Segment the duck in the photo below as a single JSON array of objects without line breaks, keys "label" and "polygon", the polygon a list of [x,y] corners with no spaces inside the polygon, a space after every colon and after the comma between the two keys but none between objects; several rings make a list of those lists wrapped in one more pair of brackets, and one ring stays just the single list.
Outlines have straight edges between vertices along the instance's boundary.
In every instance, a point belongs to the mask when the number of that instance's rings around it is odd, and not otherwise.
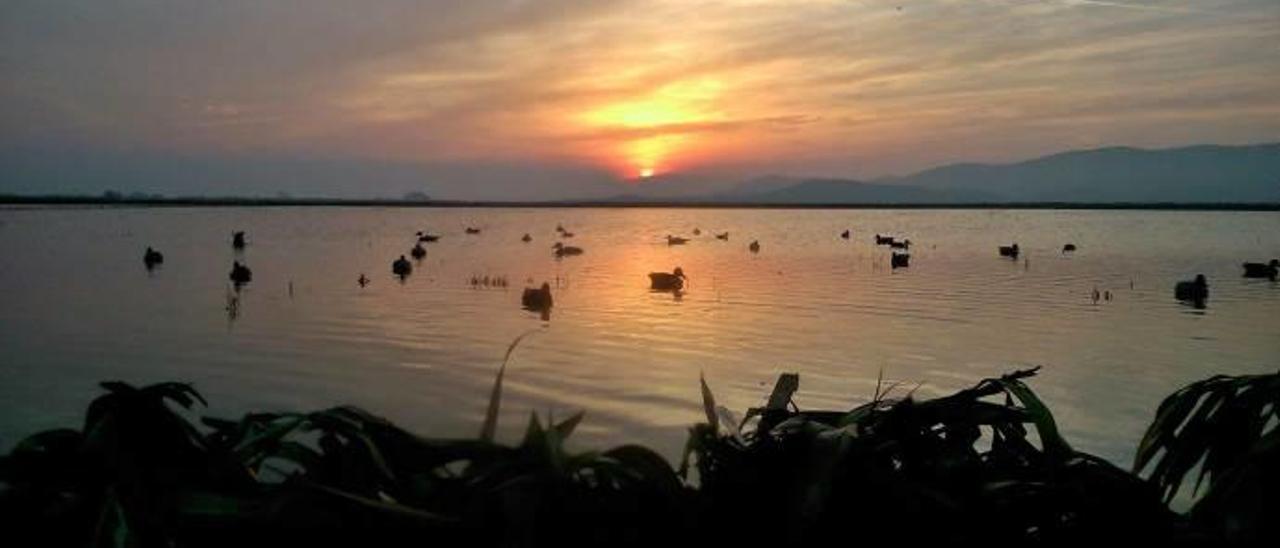
[{"label": "duck", "polygon": [[1178,300],[1198,302],[1202,302],[1208,298],[1208,287],[1206,278],[1203,274],[1199,274],[1193,281],[1180,281],[1175,286],[1175,296]]},{"label": "duck", "polygon": [[361,273],[357,281],[358,285],[362,288],[366,286],[370,283],[370,279],[365,276],[365,274]]},{"label": "duck", "polygon": [[553,300],[549,283],[544,282],[540,288],[525,288],[522,294],[522,305],[525,309],[533,311],[545,311],[550,309],[553,305]]},{"label": "duck", "polygon": [[1276,259],[1272,259],[1269,263],[1257,263],[1247,262],[1243,263],[1244,273],[1244,277],[1251,278],[1268,278],[1274,281],[1280,273],[1280,260]]},{"label": "duck", "polygon": [[532,241],[532,237],[529,233],[525,233],[521,239],[523,242],[528,243]]},{"label": "duck", "polygon": [[893,252],[891,258],[891,267],[895,269],[898,268],[905,268],[909,266],[910,255],[906,253],[901,253]]},{"label": "duck", "polygon": [[694,236],[698,236],[702,233],[700,229],[695,227],[692,232],[692,233]]},{"label": "duck", "polygon": [[426,256],[427,252],[419,242],[411,250],[411,255],[416,259],[421,259]]},{"label": "duck", "polygon": [[1062,253],[1066,253],[1073,252],[1077,250],[1077,245],[1070,243],[1064,245],[1062,249]]},{"label": "duck", "polygon": [[245,240],[245,231],[237,231],[233,233],[233,239],[232,244],[234,249],[239,250],[243,249],[246,245]]},{"label": "duck", "polygon": [[729,232],[723,232],[725,233],[717,234],[716,233],[715,238],[723,241],[727,241],[729,238]]},{"label": "duck", "polygon": [[468,227],[464,230],[466,234],[479,234],[481,231],[481,229],[472,227]]},{"label": "duck", "polygon": [[1018,244],[1014,243],[1010,246],[999,246],[999,252],[1000,256],[1015,259],[1018,257],[1020,252]]},{"label": "duck", "polygon": [[682,245],[690,241],[686,238],[669,235],[666,235],[667,245]]},{"label": "duck", "polygon": [[585,252],[582,248],[571,246],[564,246],[561,242],[556,242],[552,247],[555,251],[555,256],[558,258],[568,256],[574,256],[583,254]]},{"label": "duck", "polygon": [[753,240],[749,245],[750,252],[754,253],[758,253],[760,250],[760,245],[758,240]]},{"label": "duck", "polygon": [[847,240],[850,239],[851,234],[850,230],[847,229],[842,232],[841,231],[840,237]]},{"label": "duck", "polygon": [[566,231],[566,229],[561,225],[563,224],[558,223],[555,229],[557,233],[562,233]]},{"label": "duck", "polygon": [[560,233],[562,238],[573,238],[576,234],[567,230]]},{"label": "duck", "polygon": [[235,261],[229,276],[230,280],[238,287],[251,281],[252,277],[252,272],[248,267],[236,261]]},{"label": "duck", "polygon": [[661,272],[654,272],[649,274],[651,282],[651,289],[656,290],[679,290],[683,288],[686,279],[687,279],[681,267],[676,267],[671,273]]},{"label": "duck", "polygon": [[420,231],[416,233],[419,242],[434,242],[439,240],[440,236],[431,234],[424,232]]},{"label": "duck", "polygon": [[164,260],[163,254],[150,247],[147,247],[144,253],[144,263],[148,269],[150,269],[159,264],[163,264]]},{"label": "duck", "polygon": [[413,268],[411,263],[404,257],[406,256],[402,255],[392,263],[392,272],[403,279],[412,273]]},{"label": "duck", "polygon": [[883,236],[877,233],[874,237],[876,245],[890,245],[894,242],[894,238],[891,236]]},{"label": "duck", "polygon": [[905,239],[900,241],[894,241],[889,244],[892,249],[896,249],[909,250],[911,243],[909,239]]}]

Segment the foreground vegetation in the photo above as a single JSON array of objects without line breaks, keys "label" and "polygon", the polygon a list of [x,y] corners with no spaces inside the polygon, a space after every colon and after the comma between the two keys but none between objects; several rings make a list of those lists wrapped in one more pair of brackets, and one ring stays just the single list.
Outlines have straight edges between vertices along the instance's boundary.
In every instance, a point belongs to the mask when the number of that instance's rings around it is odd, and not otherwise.
[{"label": "foreground vegetation", "polygon": [[[119,382],[102,383],[107,393],[90,403],[81,430],[61,429],[34,434],[0,459],[0,517],[10,539],[31,539],[48,546],[424,545],[513,546],[658,546],[664,543],[757,546],[814,545],[841,538],[847,543],[954,541],[1074,543],[1106,539],[1156,543],[1246,541],[1275,537],[1278,502],[1280,375],[1214,377],[1188,386],[1164,400],[1139,447],[1134,473],[1073,449],[1058,431],[1051,413],[1024,382],[1036,373],[1032,369],[990,379],[946,397],[923,401],[877,393],[873,401],[846,412],[795,411],[785,375],[770,402],[739,424],[702,384],[706,421],[691,427],[683,464],[676,469],[654,451],[632,444],[601,451],[570,452],[564,444],[584,415],[557,421],[531,416],[522,443],[513,447],[494,442],[503,373],[499,373],[479,439],[421,438],[361,409],[340,407],[309,413],[252,413],[237,421],[192,416],[203,399],[189,384],[167,383],[138,388]],[[1199,490],[1198,502],[1187,513],[1175,513],[1166,504],[1185,488]]]}]

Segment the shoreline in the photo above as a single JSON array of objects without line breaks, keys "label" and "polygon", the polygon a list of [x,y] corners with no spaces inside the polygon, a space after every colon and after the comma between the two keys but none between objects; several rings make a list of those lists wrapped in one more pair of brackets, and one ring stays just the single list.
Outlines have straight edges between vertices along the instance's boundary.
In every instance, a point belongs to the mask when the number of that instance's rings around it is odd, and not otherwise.
[{"label": "shoreline", "polygon": [[959,203],[772,203],[738,202],[579,200],[571,201],[461,201],[445,200],[417,202],[389,199],[269,198],[235,198],[105,199],[100,197],[46,196],[0,196],[0,206],[77,206],[103,208],[188,207],[380,207],[437,209],[460,208],[533,209],[751,209],[800,210],[1086,210],[1270,212],[1280,210],[1280,203],[1187,203],[1165,202],[1005,202]]}]

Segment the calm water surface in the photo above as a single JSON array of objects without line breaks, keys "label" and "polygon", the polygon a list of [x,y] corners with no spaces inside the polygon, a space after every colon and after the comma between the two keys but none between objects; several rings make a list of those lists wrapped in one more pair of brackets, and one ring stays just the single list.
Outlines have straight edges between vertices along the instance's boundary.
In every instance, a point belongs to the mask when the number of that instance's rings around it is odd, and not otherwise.
[{"label": "calm water surface", "polygon": [[[362,405],[426,435],[471,436],[478,432],[490,385],[508,344],[523,332],[537,330],[516,349],[507,378],[502,437],[514,441],[531,411],[561,415],[585,408],[589,416],[575,436],[582,447],[641,440],[677,457],[688,425],[700,419],[698,375],[704,372],[720,403],[736,411],[761,403],[779,372],[801,373],[801,408],[849,408],[872,396],[878,374],[932,397],[968,386],[980,378],[1032,365],[1045,366],[1032,385],[1045,398],[1074,446],[1129,465],[1135,444],[1162,397],[1183,384],[1216,373],[1261,373],[1280,368],[1280,283],[1240,278],[1240,262],[1280,257],[1280,214],[1264,213],[921,210],[839,211],[605,209],[150,208],[34,209],[0,209],[0,449],[37,429],[77,424],[100,379],[193,381],[222,417],[262,409],[303,410],[345,403]],[[240,293],[238,317],[227,313],[231,231],[247,230],[250,245],[239,257],[254,270],[254,280]],[[415,230],[443,233],[405,284],[391,278],[390,261],[411,248]],[[1173,301],[1172,285],[1199,272],[1208,275],[1212,295],[1206,310],[1196,310]],[[519,309],[521,287],[546,281],[557,287],[550,322]],[[908,236],[915,244],[910,269],[891,271],[887,251],[871,243],[874,232]],[[647,273],[678,266],[690,276],[684,296],[649,292]],[[557,222],[574,232],[586,255],[555,261],[550,250]],[[140,258],[148,244],[165,253],[164,267],[148,275]],[[472,289],[471,276],[506,276],[509,289]],[[1018,241],[1026,260],[1000,259],[996,246]],[[666,246],[665,234],[690,235],[696,226],[703,232],[686,246]],[[1073,256],[1058,252],[1069,241],[1081,247]],[[758,256],[746,251],[752,238],[762,242]],[[373,280],[364,290],[355,283],[362,272]],[[1094,304],[1094,287],[1113,296]],[[711,238],[720,230],[732,233],[727,243]],[[851,242],[837,237],[847,227],[855,232]],[[466,225],[484,229],[480,235],[464,235]]]}]

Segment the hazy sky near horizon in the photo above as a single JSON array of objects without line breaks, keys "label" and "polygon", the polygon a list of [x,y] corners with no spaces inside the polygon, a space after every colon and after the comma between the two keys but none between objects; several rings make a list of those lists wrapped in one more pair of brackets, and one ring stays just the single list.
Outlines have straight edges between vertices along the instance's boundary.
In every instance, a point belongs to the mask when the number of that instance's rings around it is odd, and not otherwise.
[{"label": "hazy sky near horizon", "polygon": [[[503,189],[519,188],[529,196],[572,193],[572,187],[651,173],[765,174],[780,173],[868,178],[962,160],[1004,161],[1075,148],[1114,145],[1152,146],[1273,141],[1280,137],[1280,0],[720,0],[431,0],[427,1],[257,0],[10,0],[0,5],[0,149],[0,163],[23,163],[25,179],[0,181],[0,190],[64,189],[70,168],[31,167],[36,155],[55,165],[67,149],[94,165],[192,157],[229,179],[241,169],[265,165],[274,177],[251,178],[246,191],[272,192],[272,180],[288,180],[290,162],[363,165],[360,193],[379,195],[377,170],[392,170],[388,187],[402,188],[421,171]],[[175,164],[170,172],[122,170],[140,189],[217,192],[216,177],[193,189],[176,180],[186,168]],[[308,186],[295,182],[279,188],[306,193]]]}]

